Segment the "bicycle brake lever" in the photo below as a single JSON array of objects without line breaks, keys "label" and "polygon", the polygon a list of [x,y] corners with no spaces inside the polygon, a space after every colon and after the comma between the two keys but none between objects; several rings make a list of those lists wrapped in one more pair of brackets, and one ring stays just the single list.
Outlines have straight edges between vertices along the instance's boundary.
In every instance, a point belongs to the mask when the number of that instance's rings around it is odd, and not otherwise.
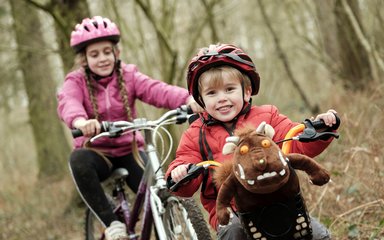
[{"label": "bicycle brake lever", "polygon": [[115,138],[120,136],[121,134],[122,132],[123,134],[123,129],[121,128],[115,128],[111,127],[108,132],[108,136],[111,138]]},{"label": "bicycle brake lever", "polygon": [[109,132],[104,132],[100,134],[99,134],[96,136],[95,136],[90,139],[90,142],[93,142],[97,139],[105,136],[109,136]]},{"label": "bicycle brake lever", "polygon": [[90,142],[94,142],[96,139],[107,136],[107,137],[111,138],[115,138],[120,136],[123,131],[123,129],[121,128],[114,128],[110,126],[109,130],[108,132],[104,132],[99,134],[98,135],[91,138],[90,141]]},{"label": "bicycle brake lever", "polygon": [[339,134],[334,132],[316,132],[316,130],[314,129],[308,128],[304,130],[303,133],[298,136],[298,140],[301,142],[310,142],[315,140],[324,139],[331,137],[339,138]]}]

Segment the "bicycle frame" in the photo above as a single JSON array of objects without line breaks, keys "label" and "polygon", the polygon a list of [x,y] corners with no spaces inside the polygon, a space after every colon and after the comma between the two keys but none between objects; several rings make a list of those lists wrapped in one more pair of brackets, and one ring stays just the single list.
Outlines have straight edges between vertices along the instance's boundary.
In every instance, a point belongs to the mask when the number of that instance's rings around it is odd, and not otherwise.
[{"label": "bicycle frame", "polygon": [[[208,239],[209,233],[207,226],[201,226],[201,221],[205,222],[203,215],[193,210],[193,215],[189,209],[193,209],[194,205],[191,201],[181,200],[174,196],[172,196],[168,190],[167,185],[162,167],[163,161],[168,158],[170,149],[165,151],[166,157],[158,155],[158,147],[155,142],[157,134],[163,135],[157,131],[160,129],[166,133],[172,147],[172,138],[168,131],[162,126],[166,125],[184,123],[188,118],[187,108],[181,107],[163,114],[159,119],[152,121],[143,118],[135,119],[131,122],[124,121],[110,122],[102,122],[102,132],[91,139],[91,142],[100,137],[117,137],[125,133],[136,131],[142,131],[145,141],[145,151],[147,159],[137,192],[134,198],[132,205],[128,203],[124,189],[126,170],[121,170],[120,175],[115,180],[115,184],[113,194],[117,200],[117,205],[113,210],[116,215],[123,217],[126,225],[129,238],[133,240],[150,239],[152,225],[155,225],[156,235],[158,240],[167,240],[169,236],[177,236],[181,235],[185,240],[185,234],[196,239],[197,235],[203,239]],[[139,221],[141,226],[139,231],[134,231]],[[73,130],[73,136],[80,134],[77,130]],[[105,237],[102,233],[101,240]],[[180,216],[178,219],[172,216]]]},{"label": "bicycle frame", "polygon": [[[163,230],[163,224],[159,216],[164,212],[163,205],[158,195],[159,191],[166,190],[166,183],[164,179],[164,174],[161,168],[160,162],[156,152],[156,149],[153,143],[153,138],[151,134],[151,130],[144,130],[144,135],[146,142],[145,152],[147,153],[148,158],[140,184],[131,209],[129,205],[124,192],[121,187],[120,191],[117,191],[117,197],[119,204],[114,210],[116,214],[122,211],[126,224],[127,222],[127,232],[131,240],[145,239],[149,239],[153,222],[155,222],[155,226],[158,226],[157,231],[157,235],[160,240],[164,240],[168,238]],[[139,221],[140,211],[143,210],[143,215],[140,233],[140,236],[137,235],[135,229],[136,225]],[[151,184],[154,179],[155,184]],[[151,211],[155,209],[155,213]]]}]

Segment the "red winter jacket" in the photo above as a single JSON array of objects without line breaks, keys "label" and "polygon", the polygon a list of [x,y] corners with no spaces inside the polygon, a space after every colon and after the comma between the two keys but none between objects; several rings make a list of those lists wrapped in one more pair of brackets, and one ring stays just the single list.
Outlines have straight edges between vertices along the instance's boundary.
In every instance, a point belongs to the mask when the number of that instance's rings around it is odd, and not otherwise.
[{"label": "red winter jacket", "polygon": [[[253,106],[247,114],[240,116],[235,127],[240,129],[242,126],[249,125],[256,127],[263,121],[271,125],[275,130],[273,141],[282,140],[288,131],[298,123],[293,122],[285,116],[279,113],[277,107],[270,105],[265,105],[261,106]],[[173,169],[182,164],[195,164],[203,161],[200,153],[199,142],[199,131],[203,124],[200,118],[192,123],[183,135],[176,153],[176,159],[170,164],[166,173],[166,178],[170,177],[170,173]],[[222,149],[229,134],[222,125],[216,124],[211,126],[203,126],[205,131],[205,135],[215,161],[223,162],[231,156],[222,156]],[[209,223],[215,230],[218,224],[216,214],[216,194],[211,172],[209,174],[205,191],[200,193],[200,200],[204,207],[209,212]],[[319,154],[329,145],[333,138],[327,141],[320,141],[309,143],[292,142],[292,152],[304,154],[313,157]],[[181,186],[175,194],[182,197],[192,197],[202,184],[203,176],[199,176],[197,179],[191,180],[188,184]]]}]

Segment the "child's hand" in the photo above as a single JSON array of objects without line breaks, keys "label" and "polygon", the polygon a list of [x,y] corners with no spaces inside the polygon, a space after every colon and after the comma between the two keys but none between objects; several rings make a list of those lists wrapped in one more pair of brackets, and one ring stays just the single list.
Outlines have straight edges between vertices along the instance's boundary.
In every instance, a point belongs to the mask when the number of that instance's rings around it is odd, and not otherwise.
[{"label": "child's hand", "polygon": [[320,114],[316,116],[317,117],[312,120],[318,120],[322,119],[327,126],[332,127],[335,123],[336,125],[336,116],[334,116],[338,113],[335,110],[331,109],[324,113]]},{"label": "child's hand", "polygon": [[74,120],[73,124],[72,124],[74,128],[80,129],[85,137],[91,137],[95,135],[100,133],[101,129],[101,126],[98,120],[94,119],[89,119],[79,118]]},{"label": "child's hand", "polygon": [[178,182],[185,176],[187,175],[188,169],[189,164],[183,164],[176,167],[176,168],[171,171],[171,177],[173,180],[173,181],[177,183]]},{"label": "child's hand", "polygon": [[190,107],[194,113],[200,113],[204,111],[204,108],[203,108],[196,102],[192,96],[190,96],[187,100],[186,105]]}]

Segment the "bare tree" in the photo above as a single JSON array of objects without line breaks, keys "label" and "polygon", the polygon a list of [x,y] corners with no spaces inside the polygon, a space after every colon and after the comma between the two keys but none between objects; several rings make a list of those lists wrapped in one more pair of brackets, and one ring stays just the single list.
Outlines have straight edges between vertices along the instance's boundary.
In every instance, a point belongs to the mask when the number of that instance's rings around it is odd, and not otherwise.
[{"label": "bare tree", "polygon": [[69,44],[70,40],[70,34],[74,28],[76,24],[80,22],[84,17],[90,17],[90,13],[87,1],[85,0],[65,0],[67,1],[53,0],[48,1],[44,4],[41,4],[40,1],[30,0],[23,0],[30,4],[44,11],[48,14],[53,18],[55,23],[55,27],[56,37],[58,45],[58,52],[62,60],[65,72],[68,72],[71,68],[73,64],[74,54]]},{"label": "bare tree", "polygon": [[319,36],[318,40],[320,47],[321,55],[326,57],[324,61],[328,68],[332,68],[330,72],[335,72],[339,67],[339,63],[338,59],[340,59],[339,52],[339,48],[337,44],[335,44],[337,40],[335,20],[335,16],[333,12],[335,0],[325,0],[321,1],[313,1],[316,10],[316,14],[319,30]]},{"label": "bare tree", "polygon": [[347,2],[346,0],[342,0],[342,5],[351,24],[357,39],[363,47],[367,54],[369,58],[370,62],[370,69],[373,76],[378,83],[379,79],[379,70],[384,73],[384,62],[383,60],[378,53],[375,48],[374,49],[365,35],[362,28],[361,28],[359,23],[350,6]]},{"label": "bare tree", "polygon": [[[336,20],[338,46],[340,51],[341,75],[345,88],[353,90],[363,90],[370,85],[366,83],[371,82],[373,77],[369,62],[370,60],[354,29],[353,25],[343,4],[343,0],[336,0],[334,12]],[[363,27],[360,21],[360,11],[358,5],[358,1],[354,0],[349,0],[348,5],[350,10],[350,14],[354,15],[355,23],[358,25],[362,32],[364,32]]]},{"label": "bare tree", "polygon": [[280,59],[282,62],[286,71],[288,79],[290,80],[295,88],[298,92],[300,96],[304,103],[310,111],[314,114],[318,112],[319,110],[319,106],[317,105],[312,105],[309,100],[303,89],[300,86],[300,85],[294,76],[290,66],[289,63],[288,58],[285,53],[281,46],[279,37],[278,36],[272,25],[269,17],[266,12],[263,1],[262,0],[258,0],[258,2],[261,14],[270,33],[271,33],[278,56],[279,55]]},{"label": "bare tree", "polygon": [[53,178],[60,178],[64,175],[66,166],[66,160],[70,149],[65,137],[63,129],[57,118],[56,110],[55,91],[56,87],[52,77],[49,61],[47,56],[42,50],[44,47],[44,40],[42,36],[40,20],[36,11],[32,8],[22,1],[9,1],[11,6],[14,23],[15,34],[18,47],[19,69],[23,72],[24,84],[28,98],[29,106],[29,118],[32,126],[37,152],[40,179]]}]

